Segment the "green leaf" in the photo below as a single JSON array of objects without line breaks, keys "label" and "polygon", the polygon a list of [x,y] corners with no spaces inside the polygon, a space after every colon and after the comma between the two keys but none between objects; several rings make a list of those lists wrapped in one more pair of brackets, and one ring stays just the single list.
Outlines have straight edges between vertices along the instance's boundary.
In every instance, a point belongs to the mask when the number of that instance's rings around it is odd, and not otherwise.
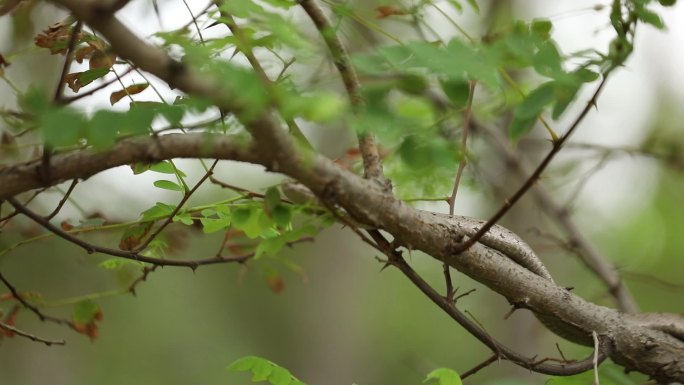
[{"label": "green leaf", "polygon": [[230,371],[250,371],[254,366],[256,362],[264,361],[264,359],[259,357],[253,356],[248,356],[239,359],[230,364],[227,368]]},{"label": "green leaf", "polygon": [[291,372],[286,369],[278,366],[274,366],[268,380],[271,384],[276,385],[289,385],[292,381],[292,377]]},{"label": "green leaf", "polygon": [[154,206],[149,209],[142,212],[142,221],[150,221],[159,219],[167,217],[174,211],[175,207],[161,202],[157,202]]},{"label": "green leaf", "polygon": [[287,227],[291,222],[293,215],[292,210],[289,206],[282,204],[277,204],[271,211],[271,216],[274,223],[278,226],[282,228]]},{"label": "green leaf", "polygon": [[233,221],[234,226],[244,226],[250,219],[252,217],[253,211],[250,207],[241,207],[234,210],[232,215]]},{"label": "green leaf", "polygon": [[180,222],[184,224],[185,225],[190,226],[194,224],[194,220],[190,214],[186,212],[185,213],[181,213],[174,216],[173,221],[174,222]]},{"label": "green leaf", "polygon": [[558,119],[561,115],[567,108],[574,99],[576,95],[579,90],[579,86],[575,84],[568,84],[558,83],[558,86],[554,89],[555,98],[555,102],[552,111],[552,117],[554,120]]},{"label": "green leaf", "polygon": [[101,68],[96,68],[88,70],[83,72],[79,75],[78,80],[81,86],[85,86],[89,84],[93,81],[103,77],[109,73],[109,68],[105,67],[99,67]]},{"label": "green leaf", "polygon": [[111,147],[115,142],[119,134],[120,127],[124,126],[127,119],[126,113],[104,110],[98,110],[93,116],[90,122],[90,127],[87,133],[87,137],[88,143],[98,150],[102,150]]},{"label": "green leaf", "polygon": [[184,188],[176,183],[168,180],[158,180],[153,183],[156,187],[163,189],[175,191],[184,191]]},{"label": "green leaf", "polygon": [[666,7],[670,7],[675,5],[677,0],[658,0],[659,4]]},{"label": "green leaf", "polygon": [[136,135],[147,134],[155,116],[155,112],[153,109],[142,107],[137,103],[131,103],[130,109],[126,115],[126,121],[124,126],[120,128],[121,132],[123,133]]},{"label": "green leaf", "polygon": [[265,207],[268,212],[272,212],[273,209],[280,204],[281,200],[280,192],[277,187],[271,187],[266,191],[264,201]]},{"label": "green leaf", "polygon": [[230,218],[221,218],[217,219],[209,218],[201,218],[200,221],[203,227],[203,233],[213,233],[218,231],[223,230],[230,226]]},{"label": "green leaf", "polygon": [[422,76],[414,74],[403,74],[399,76],[397,84],[398,89],[412,95],[422,95],[428,87],[429,85],[426,79]]},{"label": "green leaf", "polygon": [[423,382],[430,385],[462,385],[461,378],[457,372],[447,368],[439,368],[429,373],[426,378]]},{"label": "green leaf", "polygon": [[665,25],[659,15],[645,8],[642,8],[636,11],[638,16],[641,21],[647,24],[653,25],[655,27],[659,29],[664,29]]},{"label": "green leaf", "polygon": [[41,113],[38,119],[41,133],[46,144],[53,147],[57,147],[68,146],[77,144],[84,135],[86,131],[86,122],[83,116],[75,111],[67,108],[49,108]]},{"label": "green leaf", "polygon": [[467,103],[469,97],[470,89],[469,82],[464,79],[447,79],[441,81],[441,85],[444,92],[454,105],[455,109],[456,108],[464,107]]},{"label": "green leaf", "polygon": [[228,371],[239,372],[248,372],[252,373],[252,382],[267,381],[273,385],[306,385],[293,376],[288,370],[268,360],[254,356],[249,356],[238,359],[227,367]]},{"label": "green leaf", "polygon": [[552,25],[551,21],[544,19],[536,19],[532,21],[530,28],[531,32],[538,37],[544,40],[550,39],[550,33],[552,29],[553,25]]},{"label": "green leaf", "polygon": [[553,101],[554,97],[554,88],[555,82],[548,82],[541,85],[530,93],[523,100],[515,109],[515,115],[523,118],[534,117],[538,116],[545,107]]},{"label": "green leaf", "polygon": [[554,42],[552,41],[546,41],[540,45],[538,50],[533,59],[533,65],[538,74],[545,76],[555,78],[563,74],[562,67],[562,58]]},{"label": "green leaf", "polygon": [[90,300],[84,300],[75,304],[73,308],[72,315],[72,320],[77,323],[84,324],[90,323],[96,315],[100,310],[100,307],[94,301]]},{"label": "green leaf", "polygon": [[537,116],[525,117],[520,117],[514,116],[509,131],[509,136],[513,142],[517,140],[532,129],[534,125],[537,120]]}]

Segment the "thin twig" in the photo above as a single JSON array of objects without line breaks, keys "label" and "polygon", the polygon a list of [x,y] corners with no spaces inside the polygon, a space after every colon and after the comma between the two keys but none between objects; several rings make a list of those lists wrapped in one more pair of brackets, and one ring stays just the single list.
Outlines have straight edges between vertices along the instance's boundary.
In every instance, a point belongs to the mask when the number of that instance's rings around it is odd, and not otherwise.
[{"label": "thin twig", "polygon": [[47,321],[55,323],[61,325],[66,325],[74,329],[73,323],[69,320],[48,315],[43,313],[40,309],[23,298],[16,288],[0,273],[0,279],[3,283],[10,291],[13,297],[27,309],[33,313],[42,321]]},{"label": "thin twig", "polygon": [[455,202],[463,171],[467,163],[467,140],[472,114],[472,106],[476,83],[471,80],[469,87],[469,94],[464,113],[461,147],[463,152],[457,171],[451,195],[448,200],[449,208],[449,214],[453,216],[455,209]]},{"label": "thin twig", "polygon": [[606,83],[609,74],[607,71],[602,79],[597,88],[584,108],[565,133],[557,140],[553,142],[552,148],[547,155],[519,189],[515,192],[511,198],[507,199],[497,212],[471,237],[464,242],[457,246],[455,252],[459,253],[468,249],[480,240],[508,211],[512,206],[520,200],[531,187],[535,185],[543,172],[558,152],[562,149],[564,144],[588,114],[595,105],[598,97]]},{"label": "thin twig", "polygon": [[598,335],[596,331],[592,331],[592,335],[594,343],[594,357],[593,361],[594,367],[593,373],[594,371],[594,385],[600,385],[599,379],[598,364],[599,364],[598,359],[598,354],[600,346],[599,345],[599,340]]},{"label": "thin twig", "polygon": [[[131,260],[162,266],[166,266],[187,267],[194,270],[201,266],[235,262],[242,263],[254,256],[255,252],[233,256],[217,256],[208,258],[192,260],[179,260],[155,258],[142,255],[133,252],[99,246],[82,240],[55,226],[41,216],[23,206],[13,198],[8,198],[7,201],[21,213],[27,216],[50,232],[82,248],[89,254],[96,253],[100,253]],[[311,236],[302,238],[287,244],[290,245],[312,240]]]},{"label": "thin twig", "polygon": [[65,345],[66,341],[62,339],[58,340],[52,340],[43,338],[29,333],[21,330],[13,326],[0,321],[0,328],[12,333],[16,334],[29,339],[35,342],[39,342],[43,343],[48,346],[55,345]]},{"label": "thin twig", "polygon": [[468,377],[476,373],[482,369],[497,361],[500,358],[498,354],[492,354],[491,356],[484,361],[470,369],[464,372],[460,375],[461,380],[463,380]]},{"label": "thin twig", "polygon": [[[460,161],[458,167],[454,181],[452,192],[447,201],[449,206],[449,214],[453,216],[455,209],[455,202],[463,171],[467,163],[467,142],[468,134],[472,113],[472,105],[476,82],[471,81],[469,87],[469,94],[467,104],[464,112],[461,147],[462,151],[462,156]],[[447,297],[449,300],[453,300],[453,285],[450,272],[450,266],[445,262],[443,262],[443,268],[447,290]]]},{"label": "thin twig", "polygon": [[60,102],[65,84],[64,80],[69,70],[72,61],[74,48],[75,48],[83,23],[80,19],[73,28],[70,35],[67,45],[67,50],[65,55],[65,59],[59,79],[53,100],[55,104],[60,104]]},{"label": "thin twig", "polygon": [[495,340],[473,321],[457,309],[453,302],[448,301],[436,291],[406,263],[399,251],[395,250],[391,244],[387,242],[378,230],[368,230],[377,244],[376,248],[387,256],[389,264],[398,268],[417,288],[446,313],[477,339],[488,347],[498,356],[508,360],[518,365],[539,373],[568,376],[592,370],[595,359],[601,362],[608,356],[603,352],[598,352],[596,356],[593,354],[583,360],[570,363],[555,364],[547,362],[548,360],[537,361],[533,358],[525,357]]},{"label": "thin twig", "polygon": [[[615,299],[620,310],[630,313],[638,312],[639,308],[635,300],[623,282],[615,266],[604,257],[591,243],[572,219],[569,212],[555,200],[553,196],[543,184],[537,183],[532,189],[532,195],[542,209],[546,212],[548,216],[555,220],[568,236],[568,242],[576,252],[581,262],[601,280],[605,283],[610,293]],[[526,178],[530,173],[529,167],[520,154],[513,150],[506,139],[495,129],[476,121],[477,130],[486,134],[494,145],[500,149],[499,153],[504,156],[506,161],[521,178]]]},{"label": "thin twig", "polygon": [[45,216],[46,221],[51,219],[58,214],[61,209],[78,183],[78,179],[76,178],[75,177],[63,197],[55,208],[49,215]]}]

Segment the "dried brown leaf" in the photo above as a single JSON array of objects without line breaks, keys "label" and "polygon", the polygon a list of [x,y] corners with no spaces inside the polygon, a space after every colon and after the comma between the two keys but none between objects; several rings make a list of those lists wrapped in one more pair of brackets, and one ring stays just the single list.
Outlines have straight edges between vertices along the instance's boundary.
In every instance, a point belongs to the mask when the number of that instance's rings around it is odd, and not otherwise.
[{"label": "dried brown leaf", "polygon": [[110,104],[113,105],[123,98],[128,95],[132,95],[137,94],[145,90],[149,85],[149,83],[138,83],[140,84],[135,84],[118,91],[113,92],[110,96]]}]

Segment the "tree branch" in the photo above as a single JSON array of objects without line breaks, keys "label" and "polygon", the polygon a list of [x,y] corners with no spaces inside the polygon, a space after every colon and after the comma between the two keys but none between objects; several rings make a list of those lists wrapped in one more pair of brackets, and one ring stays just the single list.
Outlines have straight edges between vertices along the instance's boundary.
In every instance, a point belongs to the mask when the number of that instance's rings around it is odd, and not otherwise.
[{"label": "tree branch", "polygon": [[[345,47],[337,35],[328,18],[314,0],[298,0],[301,6],[313,22],[326,44],[341,77],[350,100],[351,104],[357,111],[365,105],[361,92],[359,80]],[[375,139],[371,133],[358,133],[359,147],[362,156],[364,165],[365,177],[376,180],[391,191],[391,187],[384,176],[379,152]]]}]

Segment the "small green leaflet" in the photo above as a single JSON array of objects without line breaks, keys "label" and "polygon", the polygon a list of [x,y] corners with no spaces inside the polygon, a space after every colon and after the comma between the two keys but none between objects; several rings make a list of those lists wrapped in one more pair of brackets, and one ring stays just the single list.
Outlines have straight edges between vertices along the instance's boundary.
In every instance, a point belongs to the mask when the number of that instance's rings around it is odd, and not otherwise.
[{"label": "small green leaflet", "polygon": [[286,369],[268,360],[254,356],[248,356],[237,360],[228,366],[227,369],[234,372],[248,372],[252,373],[252,382],[258,382],[265,381],[273,385],[306,385],[295,377]]},{"label": "small green leaflet", "polygon": [[423,382],[424,384],[433,385],[462,385],[461,379],[459,375],[456,371],[446,368],[440,368],[434,370],[428,374],[426,378]]},{"label": "small green leaflet", "polygon": [[531,130],[538,116],[546,106],[554,101],[554,82],[548,82],[543,84],[531,92],[514,110],[514,114],[509,133],[511,139],[516,140]]},{"label": "small green leaflet", "polygon": [[153,183],[156,187],[163,189],[175,191],[184,191],[183,187],[174,182],[167,180],[158,180]]}]

